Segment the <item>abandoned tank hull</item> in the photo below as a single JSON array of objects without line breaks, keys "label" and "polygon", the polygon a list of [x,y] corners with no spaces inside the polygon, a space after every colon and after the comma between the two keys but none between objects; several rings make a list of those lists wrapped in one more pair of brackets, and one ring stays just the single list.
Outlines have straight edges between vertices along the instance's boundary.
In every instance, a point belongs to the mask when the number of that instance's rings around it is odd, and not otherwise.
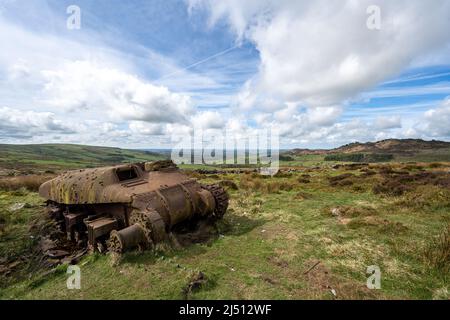
[{"label": "abandoned tank hull", "polygon": [[89,248],[103,250],[108,246],[111,251],[122,252],[136,247],[149,248],[157,243],[165,241],[173,228],[182,223],[204,219],[214,220],[222,218],[228,207],[228,195],[219,185],[203,185],[185,175],[170,161],[161,161],[154,163],[139,163],[91,169],[84,169],[67,172],[41,185],[39,192],[40,196],[46,199],[49,214],[58,221],[61,227],[67,234],[68,239],[82,245],[87,244]]}]

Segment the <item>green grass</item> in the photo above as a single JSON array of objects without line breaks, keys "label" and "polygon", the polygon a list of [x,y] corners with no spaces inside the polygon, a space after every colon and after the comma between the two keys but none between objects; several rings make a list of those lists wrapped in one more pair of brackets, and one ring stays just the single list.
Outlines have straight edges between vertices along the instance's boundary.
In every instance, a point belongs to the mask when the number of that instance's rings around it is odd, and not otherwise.
[{"label": "green grass", "polygon": [[[402,162],[450,162],[450,148],[443,148],[441,149],[419,150],[406,154],[399,152],[395,153],[395,152],[392,153],[393,159],[389,159],[391,155],[372,153],[374,154],[367,154],[359,160],[356,161],[365,162],[395,162],[393,163]],[[320,155],[309,154],[305,155],[289,155],[294,160],[285,161],[281,161],[281,164],[287,166],[317,166],[325,164],[330,165],[356,160],[353,159],[358,157],[358,155],[362,156],[362,154],[354,153],[352,154],[342,154]]]},{"label": "green grass", "polygon": [[403,162],[413,161],[414,162],[449,162],[450,160],[450,149],[448,148],[442,148],[444,149],[430,150],[422,150],[411,156],[405,155],[400,155],[396,156],[396,161]]},{"label": "green grass", "polygon": [[32,241],[30,238],[29,228],[32,220],[38,217],[42,214],[42,208],[39,207],[42,205],[42,200],[33,193],[30,193],[25,190],[19,190],[10,192],[0,191],[0,221],[2,221],[4,226],[0,233],[1,240],[0,243],[0,250],[2,257],[9,257],[14,259],[20,256],[21,253],[27,249]]},{"label": "green grass", "polygon": [[[240,186],[239,190],[230,190],[231,200],[228,212],[218,226],[220,236],[205,243],[162,252],[127,253],[117,265],[109,255],[90,255],[81,261],[81,290],[67,290],[65,269],[60,267],[54,273],[47,276],[34,272],[0,289],[0,299],[184,299],[183,290],[196,272],[203,272],[208,280],[206,285],[189,295],[188,299],[334,299],[331,289],[335,289],[338,299],[449,299],[449,270],[439,268],[427,261],[424,254],[450,221],[450,208],[439,204],[404,206],[399,198],[386,197],[373,194],[370,189],[371,181],[360,181],[361,187],[331,187],[326,177],[339,175],[346,172],[320,168],[309,171],[311,183],[298,183],[301,172],[283,177],[262,178],[249,175],[220,175],[219,179],[228,179]],[[25,225],[37,214],[34,206],[40,201],[35,192],[15,195],[9,192],[0,192],[0,212],[4,212],[14,203],[21,201],[32,203],[33,207],[20,209],[15,214],[24,218],[16,223],[18,232],[14,240],[2,237],[0,251],[22,246],[18,240],[26,236]],[[382,271],[381,290],[366,289],[366,267],[377,264]],[[345,207],[360,208],[349,216],[336,217],[331,214],[331,209]],[[255,187],[255,179],[259,181],[256,185],[273,184],[273,188]],[[203,182],[217,181],[215,177],[203,176]],[[291,191],[281,191],[283,184],[292,186]],[[307,272],[319,260],[319,265]]]},{"label": "green grass", "polygon": [[0,147],[0,167],[13,168],[54,168],[76,168],[90,166],[95,166],[113,164],[125,162],[135,162],[160,160],[164,158],[163,155],[151,152],[136,150],[129,150],[116,148],[87,146],[81,145],[59,144],[23,145],[10,145],[2,144]]},{"label": "green grass", "polygon": [[295,160],[287,161],[282,161],[280,162],[281,166],[317,166],[323,164],[325,155],[315,155],[311,154],[309,155],[300,155],[290,156]]}]

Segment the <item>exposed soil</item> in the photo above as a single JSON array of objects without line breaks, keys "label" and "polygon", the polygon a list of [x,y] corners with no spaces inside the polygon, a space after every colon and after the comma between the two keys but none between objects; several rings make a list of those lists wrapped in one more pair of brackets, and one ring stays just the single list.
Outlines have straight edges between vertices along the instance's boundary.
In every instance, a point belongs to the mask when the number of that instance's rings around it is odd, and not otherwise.
[{"label": "exposed soil", "polygon": [[310,260],[305,264],[305,271],[303,275],[308,285],[308,288],[313,295],[319,298],[320,297],[326,296],[331,299],[354,299],[369,298],[374,299],[378,297],[373,290],[369,290],[364,284],[358,283],[332,274],[330,270],[319,261]]},{"label": "exposed soil", "polygon": [[188,223],[181,224],[171,231],[180,246],[186,247],[196,243],[208,243],[218,238],[219,237],[219,233],[215,225],[212,221],[204,220],[200,220],[200,221]]},{"label": "exposed soil", "polygon": [[443,172],[421,172],[413,174],[409,174],[408,172],[398,172],[391,170],[383,170],[382,173],[383,180],[372,188],[375,194],[381,194],[393,196],[399,196],[414,189],[418,186],[427,185],[437,186],[446,188],[450,188],[450,174]]},{"label": "exposed soil", "polygon": [[182,294],[185,300],[189,299],[191,294],[203,287],[207,284],[209,280],[203,272],[199,271],[192,274],[187,284],[182,290]]}]

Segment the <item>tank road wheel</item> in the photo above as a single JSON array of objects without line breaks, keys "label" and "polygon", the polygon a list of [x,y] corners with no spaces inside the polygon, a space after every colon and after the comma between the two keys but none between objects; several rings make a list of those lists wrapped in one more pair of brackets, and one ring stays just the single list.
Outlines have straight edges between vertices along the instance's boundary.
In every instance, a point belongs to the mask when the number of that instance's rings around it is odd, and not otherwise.
[{"label": "tank road wheel", "polygon": [[108,251],[118,254],[120,254],[126,251],[140,246],[144,250],[147,246],[147,242],[146,233],[143,227],[139,224],[134,224],[130,226],[119,231],[114,230],[110,233],[110,237],[108,243]]},{"label": "tank road wheel", "polygon": [[167,237],[167,235],[164,222],[160,215],[156,210],[150,208],[144,211],[135,210],[131,213],[130,220],[130,226],[120,230],[113,230],[110,235],[108,246],[109,251],[119,253],[138,247],[142,249],[148,249],[154,246],[154,244],[165,241]]},{"label": "tank road wheel", "polygon": [[166,240],[167,235],[166,231],[166,227],[164,222],[158,211],[152,208],[147,208],[147,210],[141,211],[136,210],[132,212],[130,219],[130,224],[138,223],[143,227],[146,232],[146,236],[150,245]]},{"label": "tank road wheel", "polygon": [[216,184],[212,185],[204,185],[203,188],[211,192],[215,200],[216,204],[213,215],[213,217],[217,219],[221,219],[225,213],[228,207],[229,201],[229,197],[227,193],[224,188],[223,188],[219,185]]}]

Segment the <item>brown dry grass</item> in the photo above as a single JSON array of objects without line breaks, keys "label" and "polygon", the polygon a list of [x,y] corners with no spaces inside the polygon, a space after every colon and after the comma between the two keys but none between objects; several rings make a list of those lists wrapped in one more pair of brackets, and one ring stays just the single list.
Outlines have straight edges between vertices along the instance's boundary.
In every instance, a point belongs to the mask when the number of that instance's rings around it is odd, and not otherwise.
[{"label": "brown dry grass", "polygon": [[326,209],[327,212],[331,212],[332,215],[338,215],[344,217],[352,218],[364,216],[369,216],[376,215],[377,213],[376,209],[368,206],[360,207],[344,206],[341,206],[331,209]]},{"label": "brown dry grass", "polygon": [[51,175],[41,175],[33,174],[31,175],[25,175],[9,177],[4,177],[0,178],[0,189],[10,191],[14,190],[18,190],[22,188],[25,188],[30,191],[38,191],[40,185],[45,182],[49,180],[54,177]]},{"label": "brown dry grass", "polygon": [[437,237],[431,242],[424,252],[424,256],[426,264],[433,268],[443,271],[444,273],[448,273],[450,270],[450,224],[448,224]]},{"label": "brown dry grass", "polygon": [[408,172],[399,172],[391,171],[386,174],[386,170],[382,170],[383,181],[373,186],[373,192],[376,194],[382,194],[390,196],[400,196],[407,192],[414,190],[419,186],[427,185],[428,186],[435,186],[447,188],[450,188],[450,174],[441,172],[421,172],[413,174],[408,174]]},{"label": "brown dry grass", "polygon": [[350,186],[354,184],[353,178],[356,176],[351,173],[345,173],[343,174],[337,176],[329,177],[328,178],[328,179],[330,186],[337,187],[339,187]]},{"label": "brown dry grass", "polygon": [[437,186],[432,186],[427,185],[423,186],[419,186],[414,192],[410,192],[406,194],[395,203],[399,206],[403,207],[419,209],[426,210],[433,209],[437,209],[441,208],[450,209],[450,190],[442,188]]},{"label": "brown dry grass", "polygon": [[219,185],[227,189],[238,190],[238,186],[237,185],[234,181],[230,180],[221,180],[220,182],[219,180]]},{"label": "brown dry grass", "polygon": [[240,181],[239,187],[242,189],[257,191],[264,193],[271,194],[278,193],[281,191],[291,191],[297,186],[297,182],[291,180],[281,181],[268,178],[261,177],[257,175],[250,175],[246,174],[241,176]]},{"label": "brown dry grass", "polygon": [[392,180],[386,180],[382,182],[375,185],[374,185],[373,189],[372,189],[375,194],[381,194],[389,196],[400,196],[406,192],[407,191],[411,190],[411,187],[403,184],[398,181]]},{"label": "brown dry grass", "polygon": [[339,276],[331,272],[330,269],[319,262],[310,261],[306,264],[307,270],[302,274],[307,283],[308,293],[313,299],[323,298],[342,300],[365,299],[377,299],[382,297],[376,291],[370,290],[362,283],[356,282],[356,281]]}]

